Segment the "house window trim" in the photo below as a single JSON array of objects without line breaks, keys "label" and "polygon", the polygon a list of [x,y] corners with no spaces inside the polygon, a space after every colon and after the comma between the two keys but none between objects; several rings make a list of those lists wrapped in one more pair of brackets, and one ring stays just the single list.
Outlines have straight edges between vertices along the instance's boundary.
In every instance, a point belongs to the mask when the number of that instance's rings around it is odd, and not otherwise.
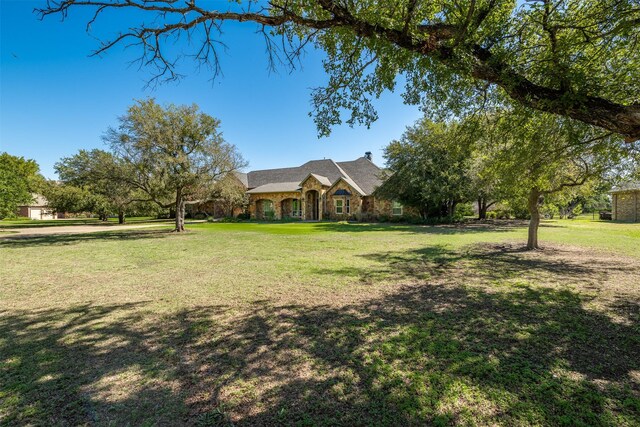
[{"label": "house window trim", "polygon": [[[403,214],[403,205],[399,202],[395,201],[392,201],[391,208],[391,212],[392,216],[402,216]],[[395,213],[396,208],[397,209],[399,209],[399,213]],[[394,206],[397,205],[399,206]]]},{"label": "house window trim", "polygon": [[[335,213],[340,215],[344,214],[344,199],[339,198],[341,199],[335,199]],[[339,201],[340,203],[340,204],[338,203]],[[338,210],[339,208],[340,210],[340,211]]]},{"label": "house window trim", "polygon": [[346,210],[346,214],[350,215],[350,199],[348,198],[346,198],[345,203]]}]

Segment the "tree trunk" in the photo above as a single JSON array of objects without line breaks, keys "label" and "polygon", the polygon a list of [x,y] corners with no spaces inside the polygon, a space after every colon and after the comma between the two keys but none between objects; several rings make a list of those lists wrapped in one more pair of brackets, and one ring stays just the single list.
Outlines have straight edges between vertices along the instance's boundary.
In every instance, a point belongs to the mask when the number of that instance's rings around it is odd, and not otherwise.
[{"label": "tree trunk", "polygon": [[537,188],[533,188],[530,192],[528,203],[528,207],[531,217],[528,230],[528,236],[527,249],[532,250],[539,249],[538,240],[538,230],[540,222],[540,214],[539,209],[541,202],[541,193]]},{"label": "tree trunk", "polygon": [[122,210],[120,210],[118,214],[118,223],[120,224],[124,224],[125,222],[125,212]]},{"label": "tree trunk", "polygon": [[486,219],[487,209],[487,204],[485,199],[483,198],[479,198],[478,200],[478,204],[479,220],[483,220]]},{"label": "tree trunk", "polygon": [[183,232],[185,231],[184,227],[185,205],[184,201],[182,196],[181,189],[178,189],[176,193],[176,201],[175,208],[176,212],[175,219],[175,227],[174,232]]},{"label": "tree trunk", "polygon": [[458,202],[453,200],[449,202],[448,211],[448,216],[449,218],[453,218],[455,214],[455,210]]}]

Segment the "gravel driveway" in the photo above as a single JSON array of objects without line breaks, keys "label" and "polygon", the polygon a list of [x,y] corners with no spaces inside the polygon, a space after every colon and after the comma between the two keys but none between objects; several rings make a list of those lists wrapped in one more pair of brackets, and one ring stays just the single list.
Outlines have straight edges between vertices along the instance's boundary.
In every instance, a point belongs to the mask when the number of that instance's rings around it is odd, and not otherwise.
[{"label": "gravel driveway", "polygon": [[0,238],[25,238],[38,237],[50,235],[75,234],[80,234],[107,231],[116,231],[149,228],[154,227],[167,226],[167,223],[158,223],[160,224],[116,225],[78,225],[62,226],[40,227],[17,228],[11,229],[0,230]]}]

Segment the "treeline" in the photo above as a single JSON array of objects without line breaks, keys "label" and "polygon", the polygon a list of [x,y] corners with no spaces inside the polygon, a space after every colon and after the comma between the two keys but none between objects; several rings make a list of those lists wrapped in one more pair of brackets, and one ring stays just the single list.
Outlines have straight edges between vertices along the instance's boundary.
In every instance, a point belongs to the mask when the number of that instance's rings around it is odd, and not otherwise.
[{"label": "treeline", "polygon": [[476,204],[479,219],[487,218],[489,208],[496,207],[501,216],[511,216],[530,219],[528,249],[538,248],[537,231],[541,216],[572,216],[584,208],[595,209],[606,207],[608,202],[606,193],[616,181],[629,178],[638,169],[638,143],[626,142],[619,136],[582,123],[547,114],[518,109],[504,109],[482,114],[470,115],[462,119],[436,123],[425,117],[409,127],[399,140],[393,141],[384,152],[388,167],[385,183],[376,191],[379,196],[397,200],[417,211],[423,219],[454,219],[457,206],[472,202]]},{"label": "treeline", "polygon": [[33,194],[40,192],[44,185],[45,179],[40,173],[38,164],[33,160],[11,155],[5,152],[0,153],[0,219],[16,217],[19,206],[31,204],[34,200]]},{"label": "treeline", "polygon": [[234,145],[228,143],[223,139],[218,120],[200,111],[198,106],[159,105],[152,99],[135,102],[119,120],[118,126],[109,128],[103,138],[109,150],[81,150],[73,156],[61,159],[55,166],[62,185],[51,185],[45,195],[56,208],[63,211],[80,211],[87,210],[97,213],[104,218],[110,213],[117,213],[120,223],[124,222],[126,213],[133,211],[170,211],[175,218],[175,231],[184,231],[185,207],[225,197],[234,198],[238,196],[230,188],[228,176],[246,164]]},{"label": "treeline", "polygon": [[18,205],[32,203],[34,193],[43,194],[52,210],[68,213],[92,213],[105,220],[110,216],[117,215],[121,224],[129,214],[158,215],[169,213],[176,218],[175,231],[183,231],[187,206],[220,200],[226,207],[244,200],[244,191],[236,182],[233,173],[247,164],[234,145],[227,143],[222,136],[219,120],[201,112],[197,106],[159,105],[152,99],[135,102],[118,121],[118,125],[108,129],[103,138],[108,149],[81,150],[73,156],[63,158],[54,165],[60,180],[48,181],[43,178],[35,161],[18,158],[4,153],[0,159],[1,179],[0,217],[15,216]]}]

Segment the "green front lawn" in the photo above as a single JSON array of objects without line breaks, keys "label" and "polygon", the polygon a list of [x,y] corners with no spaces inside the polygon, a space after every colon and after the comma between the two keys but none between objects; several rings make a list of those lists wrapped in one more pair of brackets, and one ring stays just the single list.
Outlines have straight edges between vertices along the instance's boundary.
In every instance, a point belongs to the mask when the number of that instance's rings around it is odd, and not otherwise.
[{"label": "green front lawn", "polygon": [[[8,219],[0,220],[0,231],[4,229],[43,227],[79,225],[107,225],[118,224],[118,217],[111,217],[105,222],[101,221],[97,218],[75,218],[67,219],[45,220],[34,220],[27,218]],[[171,220],[156,219],[153,217],[126,217],[126,223],[162,222],[170,222]]]},{"label": "green front lawn", "polygon": [[256,223],[193,224],[185,235],[151,229],[0,241],[0,424],[64,425],[509,425],[640,425],[640,225],[582,221],[546,221],[541,231],[542,252],[522,252],[527,229],[519,225],[418,227],[398,225],[319,223],[260,224]]}]

